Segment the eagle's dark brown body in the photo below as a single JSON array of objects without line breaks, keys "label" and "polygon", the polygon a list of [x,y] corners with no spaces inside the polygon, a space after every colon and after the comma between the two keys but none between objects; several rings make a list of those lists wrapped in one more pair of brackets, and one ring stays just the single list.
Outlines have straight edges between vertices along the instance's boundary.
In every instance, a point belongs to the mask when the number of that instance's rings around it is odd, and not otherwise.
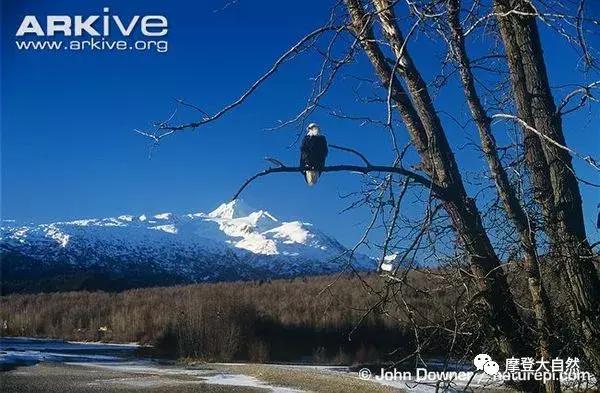
[{"label": "eagle's dark brown body", "polygon": [[325,136],[321,135],[313,135],[307,134],[302,141],[300,160],[300,167],[308,169],[303,172],[306,182],[310,185],[314,185],[317,181],[322,169],[325,165],[325,162],[328,152],[327,142]]}]

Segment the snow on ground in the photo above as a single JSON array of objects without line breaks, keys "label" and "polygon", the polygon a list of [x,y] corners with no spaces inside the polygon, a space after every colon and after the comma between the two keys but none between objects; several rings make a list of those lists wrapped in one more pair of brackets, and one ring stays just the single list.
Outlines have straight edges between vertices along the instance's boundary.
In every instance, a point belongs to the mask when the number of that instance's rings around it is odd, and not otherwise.
[{"label": "snow on ground", "polygon": [[241,374],[218,374],[207,378],[206,378],[204,382],[210,384],[233,386],[239,386],[269,389],[274,393],[296,393],[303,392],[300,390],[281,387],[276,387],[268,385],[254,377],[248,376]]},{"label": "snow on ground", "polygon": [[[115,384],[140,387],[161,386],[165,384],[186,383],[202,383],[218,385],[248,387],[265,389],[275,393],[301,393],[305,391],[295,389],[275,386],[266,383],[256,378],[242,374],[219,372],[208,369],[196,369],[177,367],[166,367],[158,365],[151,361],[139,361],[104,363],[87,362],[85,363],[71,362],[65,364],[70,365],[82,366],[106,369],[137,375],[137,378],[121,378],[108,381]],[[168,380],[166,381],[156,376],[184,376],[197,378],[197,381],[188,381]]]}]

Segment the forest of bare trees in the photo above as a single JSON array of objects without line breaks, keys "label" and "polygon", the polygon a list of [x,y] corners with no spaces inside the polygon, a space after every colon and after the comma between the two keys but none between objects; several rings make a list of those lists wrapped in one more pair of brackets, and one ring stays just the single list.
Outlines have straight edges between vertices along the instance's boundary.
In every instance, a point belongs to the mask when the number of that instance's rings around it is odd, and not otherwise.
[{"label": "forest of bare trees", "polygon": [[[238,360],[268,362],[290,362],[307,361],[319,363],[362,364],[369,362],[388,362],[410,350],[414,345],[408,328],[398,328],[396,321],[406,318],[401,313],[395,314],[395,321],[376,314],[361,318],[375,299],[374,295],[367,296],[351,277],[343,276],[330,285],[335,277],[323,276],[261,282],[216,283],[174,287],[138,289],[115,293],[81,291],[77,292],[8,295],[0,299],[0,319],[2,323],[2,335],[58,338],[82,341],[136,342],[155,345],[155,354],[201,360],[224,361]],[[435,304],[429,299],[418,299],[418,292],[412,291],[406,296],[423,310],[428,309],[430,320],[441,321],[455,296],[452,291],[439,290]],[[414,272],[410,278],[411,283],[422,290],[434,288],[436,283],[425,279],[426,275]],[[365,276],[365,282],[376,287],[382,284],[375,275]],[[393,356],[389,353],[390,347],[397,351]]]},{"label": "forest of bare trees", "polygon": [[[581,187],[598,187],[594,180],[580,177],[577,167],[590,167],[596,174],[600,167],[592,154],[570,147],[565,130],[570,116],[583,109],[598,117],[593,91],[600,85],[594,42],[598,36],[597,4],[583,0],[561,2],[525,0],[460,1],[344,0],[331,4],[330,19],[298,41],[237,99],[210,115],[198,103],[178,102],[200,118],[179,125],[170,120],[156,123],[153,130],[137,131],[156,143],[183,130],[198,130],[249,101],[253,93],[297,56],[311,54],[321,60],[312,91],[297,115],[277,125],[278,130],[286,127],[302,129],[312,115],[325,114],[340,122],[378,127],[388,132],[393,159],[389,162],[362,154],[360,145],[342,148],[351,157],[360,159],[363,165],[330,165],[323,172],[353,171],[363,175],[365,185],[350,196],[352,208],[370,209],[373,218],[356,247],[367,244],[383,257],[397,252],[395,270],[380,273],[381,286],[357,278],[357,284],[374,300],[365,315],[377,314],[393,319],[394,310],[402,309],[407,318],[397,322],[410,330],[417,345],[408,357],[417,363],[433,342],[446,341],[445,355],[450,359],[463,357],[472,350],[469,344],[488,338],[480,347],[501,358],[525,356],[551,358],[559,356],[581,356],[585,368],[600,376],[600,282],[598,276],[598,255],[586,232]],[[430,273],[444,287],[456,289],[458,296],[445,320],[427,323],[418,315],[423,311],[404,294],[411,288],[406,275],[422,259],[435,259],[443,269]],[[574,59],[570,86],[554,86],[548,72],[549,57],[544,52],[544,38],[563,41]],[[380,106],[382,117],[350,114],[327,96],[344,74],[355,83],[355,99],[367,106]],[[471,135],[468,143],[486,168],[477,174],[465,170],[460,161],[465,149],[449,136],[458,126]],[[462,112],[448,115],[438,107],[438,97],[451,89],[459,90],[464,103]],[[276,173],[299,173],[303,169],[269,158],[272,167],[249,178],[237,195],[256,178]],[[509,267],[526,276],[528,301],[524,302],[506,273]],[[439,52],[437,57],[419,58],[414,43],[417,39],[432,41]],[[518,386],[527,391],[561,391],[560,383],[551,381],[542,386],[534,382]],[[439,62],[437,75],[433,79],[423,72],[425,62]],[[425,289],[421,296],[435,300],[436,293]],[[420,219],[404,211],[420,211]],[[357,63],[363,73],[356,77]],[[598,133],[589,137],[598,142]],[[467,116],[465,125],[457,121]]]}]

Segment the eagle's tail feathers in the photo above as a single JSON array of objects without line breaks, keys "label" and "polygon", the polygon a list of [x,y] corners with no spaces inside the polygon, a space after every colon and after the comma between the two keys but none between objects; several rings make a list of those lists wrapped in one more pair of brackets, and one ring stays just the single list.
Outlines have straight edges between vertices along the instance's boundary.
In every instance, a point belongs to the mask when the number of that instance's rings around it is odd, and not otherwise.
[{"label": "eagle's tail feathers", "polygon": [[305,179],[308,185],[311,186],[315,185],[317,182],[320,175],[320,172],[316,171],[306,171],[305,174]]}]

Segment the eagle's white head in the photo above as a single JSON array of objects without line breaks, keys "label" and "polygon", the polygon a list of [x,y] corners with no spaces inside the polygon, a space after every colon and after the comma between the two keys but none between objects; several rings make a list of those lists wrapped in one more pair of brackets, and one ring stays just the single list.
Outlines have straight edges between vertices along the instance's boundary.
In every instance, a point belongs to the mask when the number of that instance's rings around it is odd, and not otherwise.
[{"label": "eagle's white head", "polygon": [[315,123],[310,123],[307,128],[307,135],[311,136],[315,136],[320,134],[320,130],[319,126]]}]

